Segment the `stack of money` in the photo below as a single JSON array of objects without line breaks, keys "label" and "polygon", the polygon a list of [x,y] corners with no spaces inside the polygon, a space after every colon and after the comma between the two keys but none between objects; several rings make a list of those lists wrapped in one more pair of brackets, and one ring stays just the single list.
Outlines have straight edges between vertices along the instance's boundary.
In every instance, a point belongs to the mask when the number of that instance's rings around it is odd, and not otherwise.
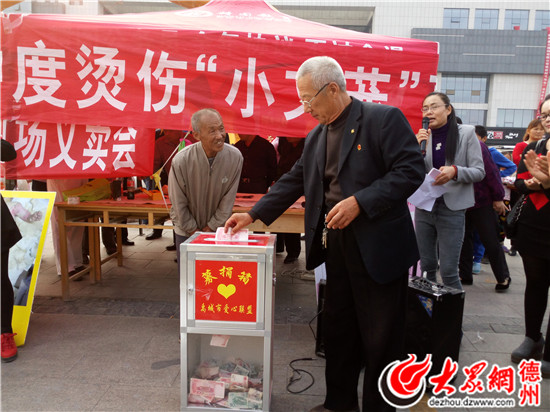
[{"label": "stack of money", "polygon": [[234,370],[237,365],[233,362],[232,361],[228,361],[221,366],[220,367],[220,374],[222,371],[229,374],[230,377],[230,375]]},{"label": "stack of money", "polygon": [[239,392],[243,392],[248,390],[248,376],[242,375],[235,373],[234,372],[231,376],[230,381],[230,386],[229,390],[232,391]]},{"label": "stack of money", "polygon": [[253,388],[250,388],[248,392],[247,400],[248,404],[248,407],[252,409],[262,409],[262,402],[263,392],[260,391]]},{"label": "stack of money", "polygon": [[239,409],[251,409],[258,410],[262,409],[263,403],[263,392],[253,389],[251,389],[247,392],[229,392],[227,398],[223,400],[216,403],[216,405],[230,408]]},{"label": "stack of money", "polygon": [[239,358],[235,359],[235,361],[237,367],[235,368],[240,367],[249,371],[251,371],[255,368],[253,366],[243,360]]},{"label": "stack of money", "polygon": [[230,408],[241,409],[248,409],[248,404],[247,395],[246,393],[238,392],[229,392],[228,397],[228,403]]},{"label": "stack of money", "polygon": [[190,399],[194,400],[193,402],[200,403],[211,403],[217,400],[222,400],[225,396],[225,386],[222,382],[218,382],[209,380],[192,378],[190,380],[190,387],[189,391],[190,397],[189,402],[192,402]]},{"label": "stack of money", "polygon": [[263,381],[262,377],[258,377],[254,378],[249,377],[248,381],[249,387],[250,388],[256,388],[254,389],[262,390],[263,385]]},{"label": "stack of money", "polygon": [[227,376],[222,376],[221,374],[214,380],[224,383],[226,391],[227,390],[229,390],[231,381],[231,375]]},{"label": "stack of money", "polygon": [[214,359],[201,362],[190,380],[190,386],[188,398],[188,403],[215,405],[219,407],[242,409],[252,409],[257,410],[262,409],[263,381],[263,365],[250,364],[241,359],[230,358],[222,363]]},{"label": "stack of money", "polygon": [[257,389],[262,390],[263,382],[263,367],[257,367],[254,365],[252,365],[252,369],[249,375],[249,387],[251,387]]},{"label": "stack of money", "polygon": [[235,374],[246,376],[248,377],[251,371],[249,369],[239,365],[238,366],[237,364],[232,373]]},{"label": "stack of money", "polygon": [[209,397],[206,397],[201,395],[193,394],[189,394],[188,397],[188,401],[189,403],[202,404],[212,404],[212,403],[214,399]]}]

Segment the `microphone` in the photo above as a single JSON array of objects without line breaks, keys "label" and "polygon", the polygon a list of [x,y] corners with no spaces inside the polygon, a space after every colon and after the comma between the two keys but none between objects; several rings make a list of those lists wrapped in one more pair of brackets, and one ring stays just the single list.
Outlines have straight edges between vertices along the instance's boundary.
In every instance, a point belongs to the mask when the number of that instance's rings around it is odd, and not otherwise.
[{"label": "microphone", "polygon": [[[428,130],[429,126],[429,121],[431,120],[427,117],[423,117],[422,122],[422,128],[426,130]],[[423,156],[424,155],[426,154],[426,144],[427,140],[423,140],[420,145],[420,149]]]}]

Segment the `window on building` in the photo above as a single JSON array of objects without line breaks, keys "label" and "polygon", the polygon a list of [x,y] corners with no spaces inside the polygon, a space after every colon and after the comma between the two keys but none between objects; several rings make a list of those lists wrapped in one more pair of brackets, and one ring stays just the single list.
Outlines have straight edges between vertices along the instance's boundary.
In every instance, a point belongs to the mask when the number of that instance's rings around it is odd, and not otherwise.
[{"label": "window on building", "polygon": [[528,29],[529,10],[505,10],[504,29],[513,30],[513,29],[526,30]]},{"label": "window on building", "polygon": [[534,29],[537,30],[543,30],[550,26],[550,10],[537,10],[535,16],[535,22]]},{"label": "window on building", "polygon": [[66,7],[65,3],[53,2],[44,2],[32,1],[31,6],[32,13],[39,14],[66,14]]},{"label": "window on building", "polygon": [[441,90],[449,96],[450,100],[454,103],[487,103],[488,89],[488,78],[485,76],[471,76],[443,75],[441,82]]},{"label": "window on building", "polygon": [[476,9],[475,14],[475,18],[474,29],[498,29],[498,25],[499,9]]},{"label": "window on building", "polygon": [[469,9],[446,8],[444,9],[443,24],[443,28],[467,29],[468,25]]},{"label": "window on building", "polygon": [[515,127],[524,128],[528,125],[530,121],[534,119],[536,115],[536,111],[527,109],[498,109],[497,114],[497,127]]},{"label": "window on building", "polygon": [[487,110],[477,109],[455,109],[456,116],[457,116],[461,119],[463,124],[476,125],[486,125]]}]

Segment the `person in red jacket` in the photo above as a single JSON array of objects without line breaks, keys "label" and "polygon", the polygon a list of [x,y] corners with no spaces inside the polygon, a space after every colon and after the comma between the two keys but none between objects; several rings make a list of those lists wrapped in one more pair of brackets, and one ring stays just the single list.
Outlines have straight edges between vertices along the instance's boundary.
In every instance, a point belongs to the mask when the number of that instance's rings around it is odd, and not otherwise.
[{"label": "person in red jacket", "polygon": [[543,138],[545,133],[541,120],[537,118],[531,121],[528,126],[523,138],[522,142],[517,143],[513,150],[512,157],[513,162],[518,166],[521,159],[521,155],[529,143],[535,142]]}]

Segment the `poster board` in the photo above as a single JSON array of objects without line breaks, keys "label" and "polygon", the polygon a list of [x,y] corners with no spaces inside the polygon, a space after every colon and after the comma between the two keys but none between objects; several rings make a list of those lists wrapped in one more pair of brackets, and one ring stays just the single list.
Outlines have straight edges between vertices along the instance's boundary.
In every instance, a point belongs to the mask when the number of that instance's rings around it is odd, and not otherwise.
[{"label": "poster board", "polygon": [[54,204],[55,192],[5,191],[1,191],[2,195],[22,235],[22,239],[13,246],[10,250],[8,267],[10,280],[14,289],[14,308],[12,322],[13,332],[17,334],[14,338],[17,346],[21,346],[25,344],[41,260],[44,245],[50,219]]}]

